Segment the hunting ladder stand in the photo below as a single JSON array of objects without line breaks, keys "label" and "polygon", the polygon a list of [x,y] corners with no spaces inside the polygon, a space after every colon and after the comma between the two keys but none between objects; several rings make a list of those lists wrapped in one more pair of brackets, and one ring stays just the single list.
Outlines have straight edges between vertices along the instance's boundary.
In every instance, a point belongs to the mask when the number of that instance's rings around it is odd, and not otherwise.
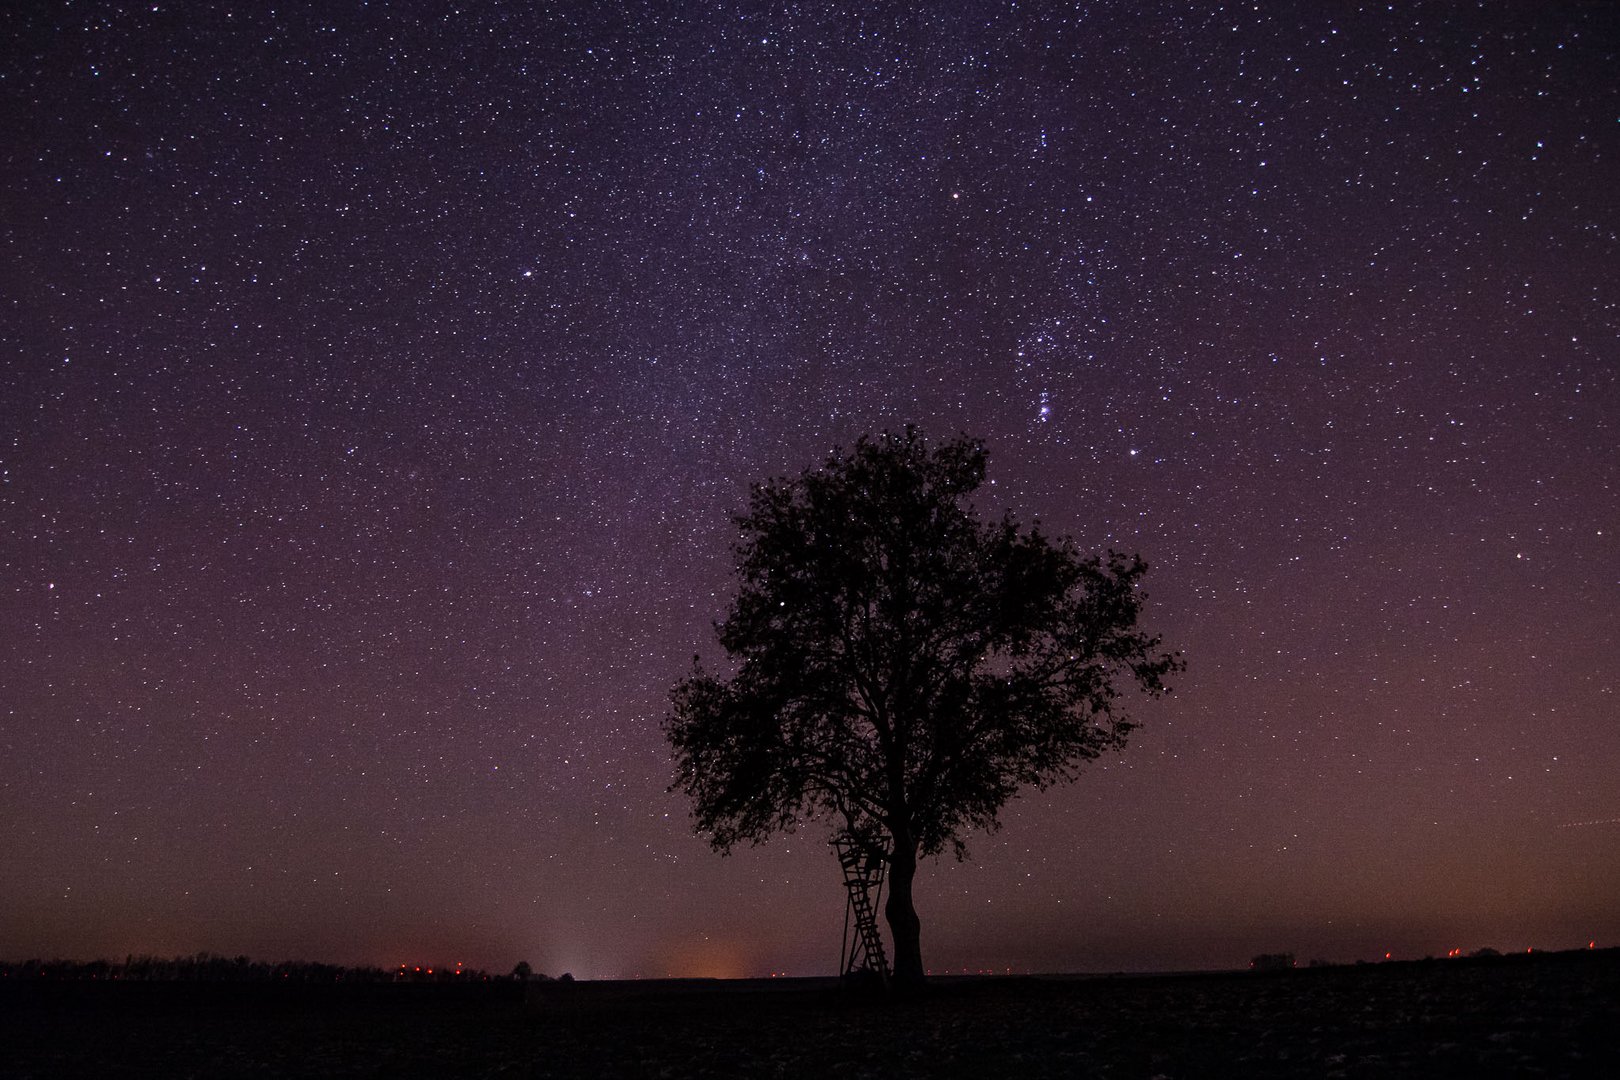
[{"label": "hunting ladder stand", "polygon": [[876,914],[884,883],[886,860],[878,854],[861,847],[847,834],[842,834],[832,841],[843,871],[848,897],[846,907],[840,965],[841,976],[848,978],[865,971],[875,973],[887,987],[890,973]]}]

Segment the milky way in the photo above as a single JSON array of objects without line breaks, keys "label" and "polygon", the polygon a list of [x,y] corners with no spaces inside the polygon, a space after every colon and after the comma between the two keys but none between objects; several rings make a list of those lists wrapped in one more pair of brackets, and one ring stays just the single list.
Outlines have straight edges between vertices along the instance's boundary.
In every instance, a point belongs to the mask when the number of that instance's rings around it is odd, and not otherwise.
[{"label": "milky way", "polygon": [[993,456],[982,508],[1149,559],[1149,621],[1189,662],[1170,700],[1142,704],[1133,747],[1067,787],[1021,798],[965,862],[930,863],[918,882],[926,961],[936,969],[1107,970],[1239,965],[1262,950],[1336,959],[1620,941],[1620,840],[1619,813],[1620,425],[1616,302],[1620,11],[1607,4],[1138,4],[893,6],[505,5],[55,5],[8,16],[2,49],[0,382],[0,956],[216,952],[357,962],[441,961],[592,975],[819,973],[834,968],[844,899],[821,827],[721,860],[693,835],[658,725],[694,652],[717,661],[711,627],[730,597],[730,520],[753,480],[795,472],[864,433],[906,424],[985,437]]}]

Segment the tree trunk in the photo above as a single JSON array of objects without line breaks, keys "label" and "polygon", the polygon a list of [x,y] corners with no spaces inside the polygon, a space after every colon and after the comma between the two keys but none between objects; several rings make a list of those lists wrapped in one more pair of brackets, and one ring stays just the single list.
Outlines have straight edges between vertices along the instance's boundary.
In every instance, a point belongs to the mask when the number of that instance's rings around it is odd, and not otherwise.
[{"label": "tree trunk", "polygon": [[885,911],[894,946],[894,974],[897,987],[903,990],[919,988],[923,983],[924,975],[920,946],[920,922],[913,903],[913,887],[917,866],[915,848],[909,843],[897,843],[891,859],[888,878],[889,891]]}]

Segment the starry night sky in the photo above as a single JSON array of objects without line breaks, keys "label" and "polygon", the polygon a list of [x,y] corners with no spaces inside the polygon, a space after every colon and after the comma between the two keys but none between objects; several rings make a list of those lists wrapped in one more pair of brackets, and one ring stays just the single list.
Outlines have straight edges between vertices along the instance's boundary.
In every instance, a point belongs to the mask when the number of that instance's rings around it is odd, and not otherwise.
[{"label": "starry night sky", "polygon": [[933,969],[1104,970],[1238,966],[1262,950],[1333,959],[1620,942],[1620,240],[1620,8],[1604,3],[942,5],[745,7],[662,4],[171,4],[35,3],[0,20],[0,240],[0,957],[216,952],[368,963],[453,962],[581,975],[825,973],[835,968],[844,897],[820,827],[722,860],[693,835],[659,724],[694,652],[719,660],[711,629],[731,597],[731,515],[755,479],[795,473],[864,433],[905,424],[986,438],[993,456],[982,508],[1150,560],[1148,621],[1190,664],[1169,700],[1140,703],[1134,744],[1069,787],[1019,799],[966,863],[928,863],[918,881],[926,961]]}]

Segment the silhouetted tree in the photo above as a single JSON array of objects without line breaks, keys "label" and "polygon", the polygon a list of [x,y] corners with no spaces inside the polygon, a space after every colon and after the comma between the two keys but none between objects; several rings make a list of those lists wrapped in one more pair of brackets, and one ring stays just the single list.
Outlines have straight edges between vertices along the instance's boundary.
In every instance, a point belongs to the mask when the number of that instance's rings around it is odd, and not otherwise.
[{"label": "silhouetted tree", "polygon": [[960,858],[968,831],[996,828],[998,811],[1024,786],[1044,787],[1073,777],[1084,762],[1123,746],[1133,725],[1120,706],[1121,688],[1131,683],[1155,697],[1180,661],[1137,627],[1144,562],[1117,554],[1083,557],[1069,544],[1007,518],[983,524],[967,501],[984,480],[987,454],[981,442],[961,437],[933,448],[910,427],[833,453],[821,468],[754,486],[736,552],[740,591],[716,633],[737,666],[729,680],[695,669],[672,690],[673,711],[665,725],[679,764],[675,787],[692,796],[697,826],[722,853],[813,818],[827,818],[889,864],[886,916],[894,942],[896,978],[905,986],[923,980],[919,923],[912,897],[918,860],[952,847]]}]

